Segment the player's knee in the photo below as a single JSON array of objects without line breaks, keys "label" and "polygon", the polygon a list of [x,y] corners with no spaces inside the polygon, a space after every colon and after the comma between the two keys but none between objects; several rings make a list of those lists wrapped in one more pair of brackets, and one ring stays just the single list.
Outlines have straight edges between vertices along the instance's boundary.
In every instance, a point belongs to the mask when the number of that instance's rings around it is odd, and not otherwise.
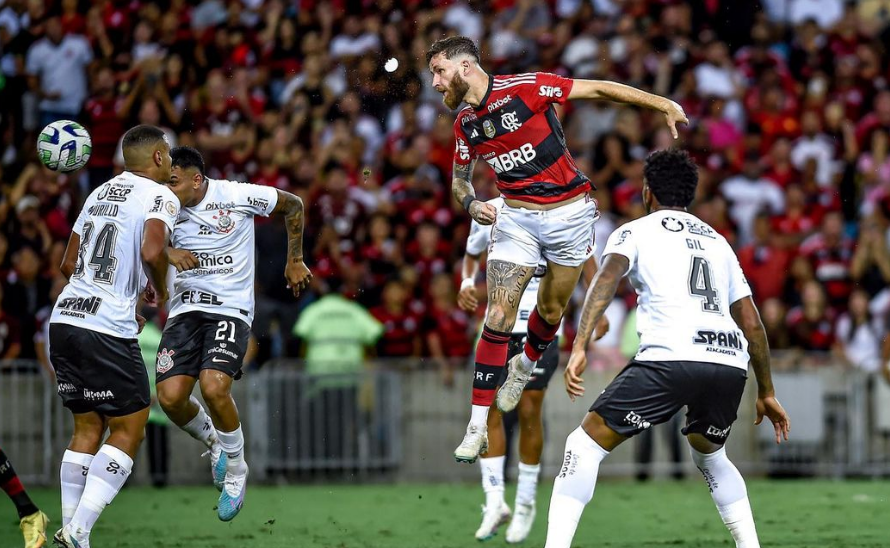
[{"label": "player's knee", "polygon": [[541,402],[539,401],[538,394],[534,393],[540,391],[528,391],[522,398],[517,409],[518,416],[521,424],[533,427],[541,423],[541,412],[542,414]]},{"label": "player's knee", "polygon": [[[709,468],[715,463],[727,458],[724,446],[719,446],[715,451],[703,452],[690,445],[690,453],[693,461],[697,467],[701,469],[705,468]],[[700,447],[698,449],[704,449],[706,448]]]},{"label": "player's knee", "polygon": [[203,398],[210,405],[214,405],[217,403],[227,401],[230,397],[230,385],[231,384],[215,380],[212,380],[201,383],[201,390]]},{"label": "player's knee", "polygon": [[184,397],[172,390],[167,390],[159,389],[157,392],[157,396],[158,402],[163,410],[168,414],[175,413],[182,410],[187,406],[189,400],[188,396]]},{"label": "player's knee", "polygon": [[554,302],[542,303],[539,302],[536,306],[539,315],[546,323],[553,325],[558,324],[562,318],[564,311],[564,306]]},{"label": "player's knee", "polygon": [[498,303],[490,303],[488,313],[486,319],[486,326],[495,331],[505,332],[512,329],[515,319],[515,313],[511,313],[507,308],[507,307]]}]

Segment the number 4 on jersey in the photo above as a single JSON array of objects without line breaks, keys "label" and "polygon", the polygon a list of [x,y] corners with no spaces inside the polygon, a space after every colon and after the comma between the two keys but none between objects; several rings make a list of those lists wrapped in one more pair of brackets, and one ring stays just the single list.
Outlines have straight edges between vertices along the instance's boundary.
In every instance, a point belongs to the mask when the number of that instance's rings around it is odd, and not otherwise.
[{"label": "number 4 on jersey", "polygon": [[[113,224],[109,223],[104,225],[98,234],[91,258],[88,264],[95,271],[94,280],[99,283],[112,284],[117,263],[117,259],[113,256],[114,247],[117,236],[117,229]],[[93,230],[93,222],[86,222],[83,227],[83,233],[77,262],[73,276],[78,277],[83,275],[84,269],[84,257],[89,246]]]},{"label": "number 4 on jersey", "polygon": [[702,309],[707,312],[720,313],[719,298],[717,292],[714,287],[712,272],[709,262],[705,258],[693,255],[692,260],[689,282],[689,290],[691,295],[702,298]]}]

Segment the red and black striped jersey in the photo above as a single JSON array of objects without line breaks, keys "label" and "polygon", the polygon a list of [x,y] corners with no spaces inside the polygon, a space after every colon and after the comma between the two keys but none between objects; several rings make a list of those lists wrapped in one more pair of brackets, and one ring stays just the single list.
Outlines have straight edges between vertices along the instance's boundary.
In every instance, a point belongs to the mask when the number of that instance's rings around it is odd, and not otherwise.
[{"label": "red and black striped jersey", "polygon": [[467,106],[458,113],[454,126],[456,144],[454,158],[456,164],[467,165],[479,157],[486,161],[496,172],[498,189],[505,198],[541,204],[560,202],[590,190],[590,181],[577,167],[567,148],[563,129],[552,104],[565,102],[572,88],[573,80],[549,73],[528,73],[519,75],[491,76],[486,94],[478,108]]}]

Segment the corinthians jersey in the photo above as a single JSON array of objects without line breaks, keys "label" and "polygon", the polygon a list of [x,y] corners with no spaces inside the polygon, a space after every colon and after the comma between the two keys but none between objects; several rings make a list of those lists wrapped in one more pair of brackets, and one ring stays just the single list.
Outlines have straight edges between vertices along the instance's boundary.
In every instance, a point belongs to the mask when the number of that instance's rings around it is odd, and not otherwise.
[{"label": "corinthians jersey", "polygon": [[[541,278],[536,271],[536,275],[530,280],[520,300],[515,323],[512,330],[513,334],[527,334],[528,320],[537,302],[537,296]],[[472,219],[470,233],[467,240],[466,252],[473,256],[481,255],[489,245],[493,226],[483,226]],[[499,210],[504,206],[504,200],[501,196],[487,201],[486,203],[490,204]],[[561,323],[557,335],[561,337],[563,328]],[[537,268],[542,270],[543,265]]]},{"label": "corinthians jersey", "polygon": [[637,329],[640,335],[640,346],[635,359],[641,361],[691,361],[717,363],[746,370],[749,362],[748,343],[730,314],[731,304],[752,294],[736,256],[726,240],[708,225],[693,215],[683,211],[659,210],[623,225],[611,234],[602,255],[619,254],[628,258],[629,264],[627,275],[638,296]]},{"label": "corinthians jersey", "polygon": [[254,313],[254,273],[255,253],[253,216],[268,216],[277,204],[276,188],[224,180],[207,179],[207,192],[203,200],[193,207],[184,207],[179,214],[173,235],[173,247],[190,251],[198,258],[199,265],[196,269],[175,273],[170,307],[170,317],[193,311],[202,311],[235,317],[251,324]]},{"label": "corinthians jersey", "polygon": [[180,209],[179,200],[167,187],[149,179],[125,171],[93,191],[88,197],[73,227],[73,232],[80,236],[80,245],[75,271],[54,305],[50,322],[66,324],[122,338],[136,338],[138,327],[134,317],[137,300],[148,282],[141,259],[141,249],[145,222],[149,219],[160,219],[171,232]]},{"label": "corinthians jersey", "polygon": [[554,74],[540,72],[505,76],[490,76],[488,89],[478,108],[467,106],[458,113],[454,125],[456,146],[453,159],[456,164],[466,166],[480,156],[496,173],[498,190],[506,198],[542,204],[564,201],[590,189],[589,179],[577,168],[568,150],[563,129],[552,105],[566,103],[574,81]]}]

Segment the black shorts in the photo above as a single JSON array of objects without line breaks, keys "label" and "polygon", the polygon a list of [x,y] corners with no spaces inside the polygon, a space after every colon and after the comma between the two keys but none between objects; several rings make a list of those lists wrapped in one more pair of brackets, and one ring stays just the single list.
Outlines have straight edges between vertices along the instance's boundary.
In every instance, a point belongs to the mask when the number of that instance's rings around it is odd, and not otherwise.
[{"label": "black shorts", "polygon": [[[524,390],[545,390],[547,387],[558,365],[559,359],[559,350],[558,337],[552,341],[536,364],[535,369],[529,381]],[[512,334],[508,348],[508,360],[520,353],[523,349],[526,336],[522,334]],[[506,378],[508,368],[504,367],[498,386],[502,385]]]},{"label": "black shorts", "polygon": [[686,425],[682,430],[683,434],[697,433],[718,444],[724,444],[735,420],[747,379],[747,372],[736,367],[702,362],[676,361],[646,362],[631,361],[608,386],[592,405],[589,411],[596,411],[610,428],[622,435],[630,437],[654,425],[666,422],[681,408],[687,405]]},{"label": "black shorts", "polygon": [[58,392],[63,401],[63,405],[76,414],[91,412],[113,417],[128,415],[148,407],[150,403],[150,390],[147,372],[137,340],[117,337],[62,323],[52,323],[49,328],[50,348],[50,360],[56,372]]},{"label": "black shorts", "polygon": [[179,374],[197,378],[202,370],[208,369],[222,371],[230,376],[238,378],[247,348],[251,329],[247,323],[234,317],[202,312],[187,312],[174,317],[167,322],[162,335],[156,365],[156,383]]}]

